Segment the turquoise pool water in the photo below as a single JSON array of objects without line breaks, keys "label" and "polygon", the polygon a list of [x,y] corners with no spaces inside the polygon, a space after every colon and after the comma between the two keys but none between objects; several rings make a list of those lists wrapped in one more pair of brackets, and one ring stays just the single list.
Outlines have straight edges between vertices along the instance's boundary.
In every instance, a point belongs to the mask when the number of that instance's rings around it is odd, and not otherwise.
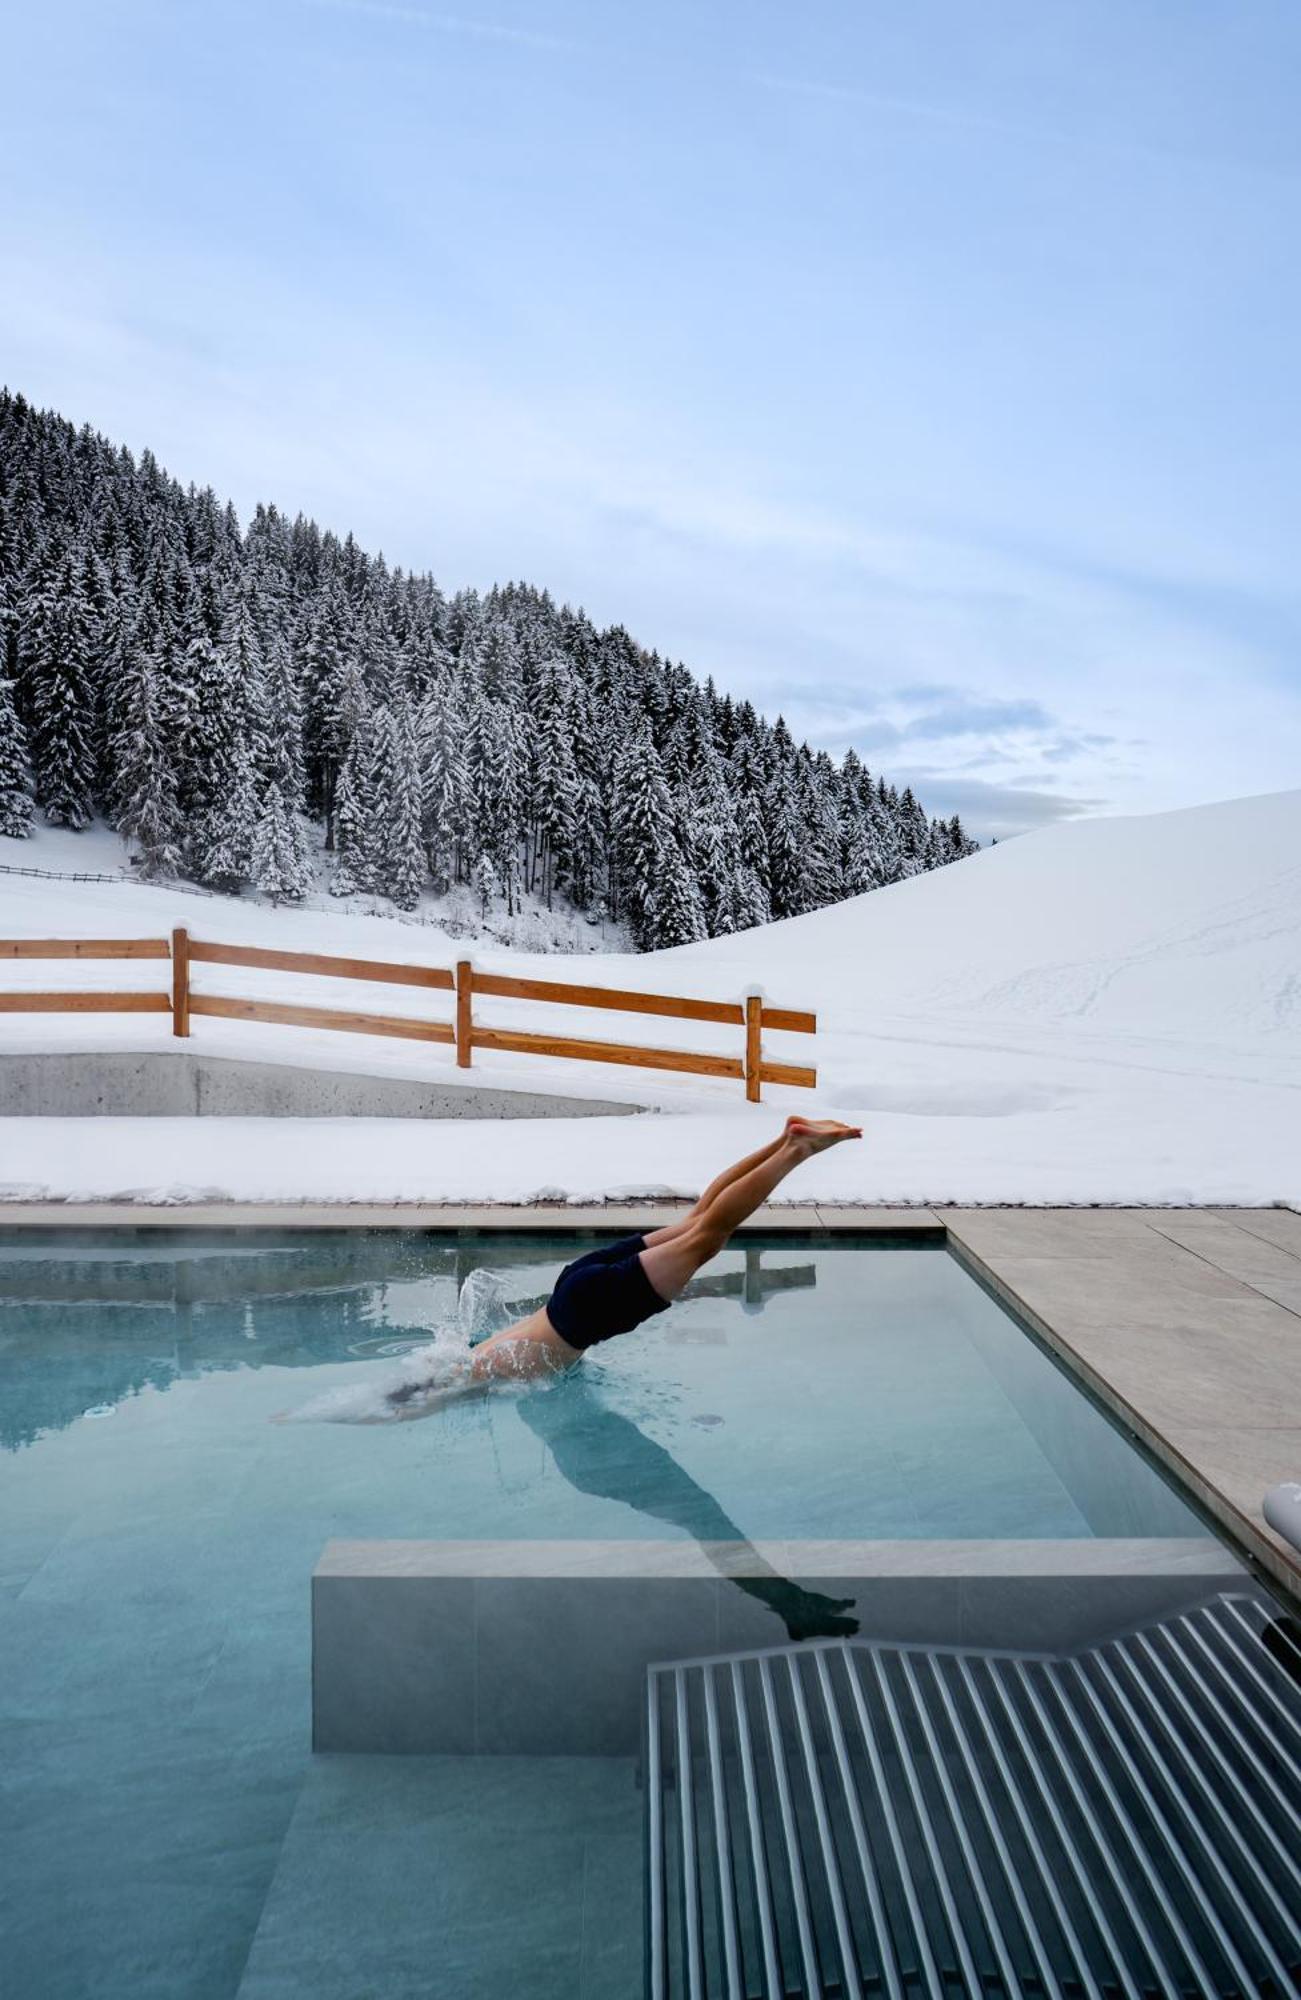
[{"label": "turquoise pool water", "polygon": [[[334,1233],[14,1232],[0,1240],[0,1684],[5,1991],[27,2000],[88,1996],[453,1995],[502,1992],[527,1954],[531,1991],[613,1999],[640,1991],[639,1794],[626,1760],[309,1759],[308,1577],[329,1537],[649,1537],[874,1540],[1177,1538],[1205,1533],[1192,1512],[943,1249],[772,1239],[723,1258],[696,1295],[637,1334],[595,1351],[572,1380],[407,1423],[271,1422],[287,1410],[371,1410],[436,1328],[451,1326],[465,1276],[487,1267],[500,1279],[499,1320],[542,1298],[575,1239]],[[484,1883],[522,1879],[530,1894],[493,1897]],[[430,1981],[430,1926],[435,1926],[442,1984]]]}]

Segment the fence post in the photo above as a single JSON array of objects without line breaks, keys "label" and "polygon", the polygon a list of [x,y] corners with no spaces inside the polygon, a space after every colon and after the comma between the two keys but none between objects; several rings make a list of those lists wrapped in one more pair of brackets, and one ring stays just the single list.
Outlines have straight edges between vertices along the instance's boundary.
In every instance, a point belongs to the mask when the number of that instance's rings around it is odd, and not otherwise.
[{"label": "fence post", "polygon": [[188,929],[179,926],[172,931],[172,1004],[174,1037],[189,1037],[189,970],[190,958]]},{"label": "fence post", "polygon": [[747,1101],[758,1103],[761,1099],[761,1037],[763,998],[761,990],[753,989],[745,997],[745,1016],[746,1040],[744,1066]]},{"label": "fence post", "polygon": [[472,1055],[472,965],[470,960],[459,960],[456,967],[455,1041],[457,1066],[471,1067]]}]

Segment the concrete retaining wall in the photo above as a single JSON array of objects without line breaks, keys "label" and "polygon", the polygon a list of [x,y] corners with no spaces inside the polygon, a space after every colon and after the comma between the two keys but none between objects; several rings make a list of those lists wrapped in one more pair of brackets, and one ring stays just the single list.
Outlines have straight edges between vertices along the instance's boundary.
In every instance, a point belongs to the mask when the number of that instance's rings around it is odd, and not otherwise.
[{"label": "concrete retaining wall", "polygon": [[0,1055],[0,1116],[176,1116],[397,1117],[453,1119],[606,1116],[632,1113],[641,1107],[614,1101],[251,1061],[181,1052],[67,1052]]}]

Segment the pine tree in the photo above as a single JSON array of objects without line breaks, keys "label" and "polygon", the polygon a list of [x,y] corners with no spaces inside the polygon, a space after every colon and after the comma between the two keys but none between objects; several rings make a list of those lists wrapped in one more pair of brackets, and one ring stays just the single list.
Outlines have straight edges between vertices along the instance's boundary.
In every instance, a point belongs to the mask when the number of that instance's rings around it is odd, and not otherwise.
[{"label": "pine tree", "polygon": [[650,949],[651,903],[656,875],[670,842],[672,817],[669,796],[648,721],[643,719],[640,729],[618,759],[615,787],[614,830],[618,912],[627,919],[639,946]]},{"label": "pine tree", "polygon": [[881,886],[882,878],[881,856],[873,836],[873,825],[870,817],[860,811],[853,816],[844,842],[842,879],[846,896],[860,895]]},{"label": "pine tree", "polygon": [[698,941],[706,936],[705,919],[700,897],[681,848],[675,836],[668,834],[660,847],[645,898],[643,928],[648,949],[669,948]]},{"label": "pine tree", "polygon": [[336,804],[336,865],[331,884],[332,894],[343,895],[370,890],[376,886],[376,861],[374,831],[380,808],[376,781],[377,763],[377,731],[374,717],[369,712],[359,720],[340,775]]},{"label": "pine tree", "polygon": [[872,820],[874,836],[874,846],[879,858],[881,884],[888,885],[901,879],[902,857],[898,826],[886,800],[879,791],[872,804]]},{"label": "pine tree", "polygon": [[49,824],[83,831],[93,819],[96,770],[94,743],[94,703],[88,662],[83,651],[88,614],[82,598],[78,566],[71,552],[53,547],[41,565],[24,607],[20,663],[31,723],[30,738],[39,801]]},{"label": "pine tree", "polygon": [[742,862],[734,869],[730,890],[731,930],[741,931],[769,922],[771,918],[771,909],[766,891],[752,869]]},{"label": "pine tree", "polygon": [[229,677],[236,731],[252,754],[259,769],[266,768],[268,737],[278,725],[267,703],[264,655],[259,637],[251,588],[246,582],[227,606],[219,646]]},{"label": "pine tree", "polygon": [[383,888],[400,909],[416,909],[426,875],[421,778],[415,725],[409,699],[403,697],[389,718],[385,776],[386,838],[382,878]]},{"label": "pine tree", "polygon": [[565,870],[559,881],[579,910],[591,910],[599,902],[605,906],[598,886],[602,878],[602,858],[606,843],[604,827],[605,819],[597,786],[591,778],[580,774],[577,781],[570,831],[570,850]]},{"label": "pine tree", "polygon": [[466,823],[467,780],[461,729],[454,709],[451,689],[440,682],[431,689],[421,711],[418,734],[421,774],[423,828],[429,869],[436,888],[444,889],[457,879],[459,854]]},{"label": "pine tree", "polygon": [[302,680],[307,692],[304,734],[309,799],[326,820],[326,851],[332,851],[335,843],[335,795],[343,762],[365,703],[363,679],[344,596],[336,586],[328,585],[321,600],[309,611],[300,648]]},{"label": "pine tree", "polygon": [[251,748],[239,741],[230,752],[224,781],[195,838],[193,861],[201,882],[228,892],[236,890],[251,879],[253,868],[253,850],[261,815],[255,761]]},{"label": "pine tree", "polygon": [[251,843],[250,872],[254,886],[277,901],[302,899],[310,878],[306,835],[301,816],[276,781],[272,780],[267,786]]},{"label": "pine tree", "polygon": [[924,812],[912,792],[911,787],[906,787],[899,800],[897,821],[900,852],[899,872],[902,879],[925,871],[929,864],[929,850],[930,828]]},{"label": "pine tree", "polygon": [[805,878],[803,835],[793,790],[789,782],[783,779],[769,792],[768,809],[769,884],[772,913],[776,919],[800,913],[808,907]]},{"label": "pine tree", "polygon": [[465,759],[470,808],[470,824],[482,849],[490,854],[509,913],[514,913],[521,821],[523,816],[521,748],[516,719],[504,704],[482,695],[473,706],[466,734]]},{"label": "pine tree", "polygon": [[0,678],[0,835],[12,838],[27,838],[32,832],[33,804],[26,734],[16,709],[11,681]]},{"label": "pine tree", "polygon": [[978,844],[967,835],[962,825],[959,814],[955,812],[948,823],[947,829],[949,858],[954,859],[964,858],[978,850]]},{"label": "pine tree", "polygon": [[232,755],[240,726],[243,704],[229,657],[210,636],[205,622],[187,645],[182,672],[189,692],[177,756],[179,798],[187,819],[201,818],[212,805]]},{"label": "pine tree", "polygon": [[762,814],[759,795],[755,789],[743,789],[738,814],[738,854],[741,865],[749,872],[762,895],[763,916],[752,921],[768,922],[770,915],[768,888],[770,867],[769,841]]},{"label": "pine tree", "polygon": [[305,792],[302,739],[302,700],[292,656],[286,637],[277,634],[267,646],[264,658],[262,698],[266,707],[267,727],[264,733],[262,761],[266,779],[280,790],[287,805],[294,811],[301,810]]},{"label": "pine tree", "polygon": [[[572,882],[575,871],[575,836],[581,783],[567,710],[568,678],[564,669],[552,661],[542,689],[543,697],[537,719],[532,779],[533,817],[537,833],[537,856],[542,870],[542,890],[549,908],[553,906],[554,886]],[[530,887],[536,887],[536,871],[531,871]]]},{"label": "pine tree", "polygon": [[480,852],[473,870],[473,884],[475,893],[479,901],[481,917],[486,918],[493,899],[500,894],[500,885],[495,867],[490,854],[485,850]]},{"label": "pine tree", "polygon": [[183,829],[175,772],[161,724],[160,679],[156,655],[132,644],[117,662],[117,680],[113,693],[113,731],[110,742],[114,775],[112,801],[114,823],[124,839],[137,845],[140,874],[147,879],[174,874],[181,860]]}]

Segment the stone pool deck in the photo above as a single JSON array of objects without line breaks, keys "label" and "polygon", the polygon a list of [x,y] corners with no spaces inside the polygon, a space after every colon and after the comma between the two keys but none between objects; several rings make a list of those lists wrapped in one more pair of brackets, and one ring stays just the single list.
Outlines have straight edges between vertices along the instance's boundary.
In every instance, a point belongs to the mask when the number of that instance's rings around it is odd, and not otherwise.
[{"label": "stone pool deck", "polygon": [[1281,1480],[1301,1478],[1301,1215],[1289,1210],[943,1210],[938,1213],[955,1251],[1095,1393],[1291,1597],[1301,1601],[1301,1555],[1268,1527],[1260,1510],[1264,1493]]},{"label": "stone pool deck", "polygon": [[[1301,1557],[1266,1525],[1260,1505],[1270,1485],[1301,1477],[1301,1215],[1289,1209],[1182,1209],[869,1208],[782,1204],[760,1212],[751,1227],[763,1232],[914,1234],[922,1239],[944,1240],[1201,1503],[1236,1543],[1293,1599],[1301,1602]],[[388,1205],[11,1203],[0,1206],[0,1226],[62,1226],[491,1229],[522,1231],[621,1230],[670,1220],[682,1205],[529,1206]]]}]

